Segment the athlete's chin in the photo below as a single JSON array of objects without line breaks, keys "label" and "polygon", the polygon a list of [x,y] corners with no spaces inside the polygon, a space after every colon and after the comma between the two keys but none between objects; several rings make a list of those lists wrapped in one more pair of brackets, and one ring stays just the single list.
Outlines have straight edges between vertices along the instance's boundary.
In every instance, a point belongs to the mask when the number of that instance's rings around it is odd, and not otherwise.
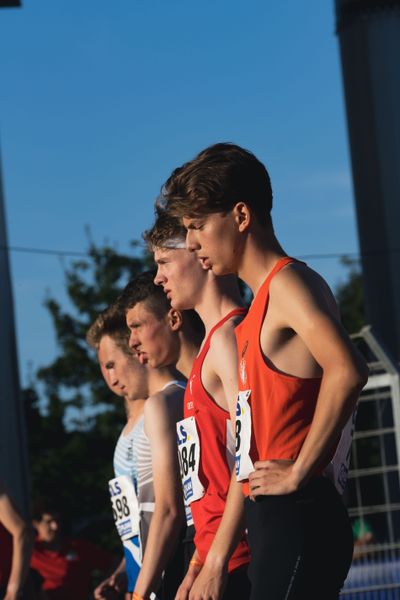
[{"label": "athlete's chin", "polygon": [[181,310],[185,309],[182,307],[182,300],[178,297],[170,295],[169,298],[172,309],[173,308],[177,310]]},{"label": "athlete's chin", "polygon": [[211,267],[212,273],[217,276],[221,276],[230,274],[234,272],[234,270],[229,267],[229,266],[217,263],[213,263]]},{"label": "athlete's chin", "polygon": [[189,300],[183,299],[173,299],[175,300],[171,300],[171,305],[173,309],[180,310],[180,311],[193,309],[193,302]]},{"label": "athlete's chin", "polygon": [[148,359],[148,364],[151,368],[156,369],[162,368],[166,366],[166,364],[161,360],[157,357],[151,357],[151,355]]}]

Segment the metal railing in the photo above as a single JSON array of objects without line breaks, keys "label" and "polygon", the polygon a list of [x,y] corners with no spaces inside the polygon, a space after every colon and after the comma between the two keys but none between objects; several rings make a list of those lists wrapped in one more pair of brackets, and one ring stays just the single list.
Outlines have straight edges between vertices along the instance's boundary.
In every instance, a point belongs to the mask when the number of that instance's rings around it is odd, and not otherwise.
[{"label": "metal railing", "polygon": [[364,327],[360,332],[352,337],[367,358],[370,370],[369,379],[360,397],[354,437],[352,447],[348,487],[345,497],[350,517],[358,523],[358,530],[363,533],[356,542],[353,563],[340,597],[346,600],[400,600],[400,372],[398,367],[386,353],[377,341],[369,327]]},{"label": "metal railing", "polygon": [[356,547],[352,566],[340,597],[347,600],[400,600],[400,544],[381,543]]}]

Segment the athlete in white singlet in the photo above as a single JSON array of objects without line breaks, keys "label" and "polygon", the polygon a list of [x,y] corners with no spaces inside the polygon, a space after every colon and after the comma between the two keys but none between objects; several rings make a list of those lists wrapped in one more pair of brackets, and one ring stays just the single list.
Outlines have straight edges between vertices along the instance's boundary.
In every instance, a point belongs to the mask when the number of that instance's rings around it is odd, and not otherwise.
[{"label": "athlete in white singlet", "polygon": [[90,346],[96,349],[102,373],[107,384],[114,393],[124,398],[127,421],[118,439],[114,454],[114,478],[109,483],[113,512],[117,528],[123,545],[124,557],[113,574],[101,583],[96,589],[94,595],[96,599],[106,598],[110,591],[119,593],[126,589],[129,594],[133,591],[140,568],[139,514],[137,496],[138,444],[143,428],[143,411],[145,399],[148,394],[147,367],[141,364],[128,348],[129,331],[126,327],[124,315],[115,304],[99,315],[99,316],[88,331],[87,340]]}]

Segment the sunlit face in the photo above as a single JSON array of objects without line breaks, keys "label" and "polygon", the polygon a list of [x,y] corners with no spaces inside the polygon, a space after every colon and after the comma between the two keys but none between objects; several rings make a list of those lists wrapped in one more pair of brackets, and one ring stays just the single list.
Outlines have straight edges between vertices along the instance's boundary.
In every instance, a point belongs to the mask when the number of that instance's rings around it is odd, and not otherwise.
[{"label": "sunlit face", "polygon": [[171,310],[163,319],[159,319],[152,311],[147,308],[145,302],[140,302],[126,312],[126,318],[127,325],[131,333],[129,341],[130,348],[138,355],[140,362],[147,362],[151,367],[158,368],[176,363],[179,359],[180,343],[177,331],[172,328],[170,318]]},{"label": "sunlit face", "polygon": [[237,266],[238,258],[237,251],[240,244],[240,238],[233,213],[230,212],[226,214],[222,213],[214,213],[198,218],[193,218],[183,217],[183,224],[187,230],[186,244],[188,249],[196,254],[204,268],[210,268],[215,275],[223,275],[237,272]]},{"label": "sunlit face", "polygon": [[59,537],[60,533],[60,524],[59,517],[55,515],[44,513],[40,520],[33,520],[33,524],[37,532],[39,541],[41,541],[49,543],[55,541]]},{"label": "sunlit face", "polygon": [[206,270],[202,266],[194,253],[190,252],[184,248],[177,249],[155,248],[154,253],[154,259],[157,265],[157,273],[154,281],[158,285],[162,286],[172,306],[176,309],[183,310],[195,308],[201,299],[203,290],[209,276]]},{"label": "sunlit face", "polygon": [[98,359],[103,377],[111,391],[118,395],[131,400],[136,399],[142,399],[148,397],[147,388],[147,371],[145,366],[140,364],[136,356],[126,354],[109,335],[104,335],[101,339],[98,350]]}]

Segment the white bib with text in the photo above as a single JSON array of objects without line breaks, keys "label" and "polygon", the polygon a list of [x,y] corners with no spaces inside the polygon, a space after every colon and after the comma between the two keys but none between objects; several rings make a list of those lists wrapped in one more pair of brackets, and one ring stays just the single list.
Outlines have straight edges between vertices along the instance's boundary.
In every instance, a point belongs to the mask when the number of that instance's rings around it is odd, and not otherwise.
[{"label": "white bib with text", "polygon": [[340,495],[344,493],[347,481],[351,455],[351,449],[355,426],[357,411],[357,406],[353,413],[347,422],[343,430],[335,453],[331,461],[324,470],[324,475],[330,479],[335,486]]},{"label": "white bib with text", "polygon": [[203,497],[205,493],[205,489],[200,480],[198,474],[200,458],[200,442],[195,419],[193,416],[182,420],[177,423],[177,432],[178,452],[185,503],[188,505],[192,502]]},{"label": "white bib with text", "polygon": [[250,473],[255,470],[250,456],[251,438],[252,432],[251,409],[248,400],[252,390],[239,391],[237,402],[235,432],[236,442],[235,467],[236,477],[238,481],[247,480]]},{"label": "white bib with text", "polygon": [[118,533],[122,540],[127,540],[139,534],[139,510],[137,497],[132,480],[127,475],[122,475],[113,479],[108,482],[114,520]]}]

